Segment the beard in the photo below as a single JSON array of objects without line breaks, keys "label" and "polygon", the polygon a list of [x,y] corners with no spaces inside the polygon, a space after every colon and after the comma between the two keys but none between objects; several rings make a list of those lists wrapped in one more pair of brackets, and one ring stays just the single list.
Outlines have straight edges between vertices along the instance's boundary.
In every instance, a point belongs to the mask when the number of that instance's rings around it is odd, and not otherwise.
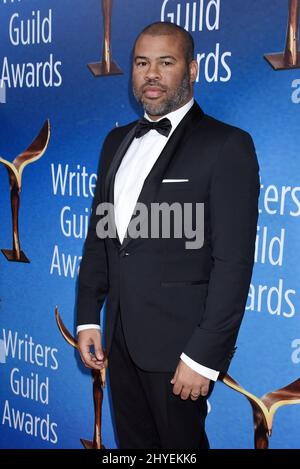
[{"label": "beard", "polygon": [[[184,75],[180,84],[176,89],[170,91],[166,90],[166,97],[165,101],[160,103],[150,102],[146,102],[143,98],[143,92],[139,89],[138,89],[133,85],[133,92],[134,96],[138,103],[142,104],[143,108],[149,115],[156,116],[162,116],[174,111],[182,106],[187,100],[190,94],[190,77],[189,70],[187,70]],[[149,81],[146,85],[152,85],[161,86],[156,81]]]}]

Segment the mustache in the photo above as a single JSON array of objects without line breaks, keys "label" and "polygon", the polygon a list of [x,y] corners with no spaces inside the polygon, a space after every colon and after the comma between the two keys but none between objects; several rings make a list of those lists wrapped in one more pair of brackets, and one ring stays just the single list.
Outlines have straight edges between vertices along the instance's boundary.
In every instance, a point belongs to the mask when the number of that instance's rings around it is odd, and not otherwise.
[{"label": "mustache", "polygon": [[160,85],[159,83],[155,82],[150,82],[150,81],[148,82],[142,86],[142,91],[146,90],[144,89],[150,86],[156,86],[154,87],[158,88],[163,91],[166,91],[166,88]]}]

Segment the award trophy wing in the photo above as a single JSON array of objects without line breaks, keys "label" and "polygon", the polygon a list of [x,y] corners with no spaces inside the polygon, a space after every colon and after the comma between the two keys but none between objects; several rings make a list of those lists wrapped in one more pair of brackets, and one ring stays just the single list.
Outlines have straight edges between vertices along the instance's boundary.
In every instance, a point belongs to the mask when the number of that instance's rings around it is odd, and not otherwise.
[{"label": "award trophy wing", "polygon": [[[94,413],[94,430],[93,441],[82,439],[81,438],[81,442],[85,449],[105,449],[105,448],[102,442],[101,431],[102,408],[103,396],[103,389],[105,386],[105,382],[106,368],[108,364],[107,359],[106,353],[107,352],[103,351],[105,358],[105,368],[101,370],[96,370],[92,369],[91,372],[93,380],[93,391]],[[58,307],[56,307],[55,312],[56,321],[59,329],[61,333],[67,342],[75,348],[77,348],[77,341],[70,333],[65,326],[59,314]]]},{"label": "award trophy wing", "polygon": [[274,70],[283,70],[296,68],[300,68],[299,34],[299,20],[300,0],[289,0],[289,9],[287,30],[286,39],[285,51],[281,53],[269,54],[265,54],[264,57]]},{"label": "award trophy wing", "polygon": [[88,66],[91,71],[95,77],[124,74],[123,73],[119,66],[112,60],[111,53],[111,27],[112,5],[112,0],[102,0],[103,10],[104,27],[103,48],[102,62],[89,63]]},{"label": "award trophy wing", "polygon": [[254,425],[254,439],[255,449],[268,449],[269,445],[269,438],[272,433],[273,420],[276,410],[284,405],[299,404],[300,402],[300,378],[281,389],[266,394],[261,398],[257,397],[243,388],[228,374],[225,375],[221,374],[219,379],[227,386],[242,394],[247,398],[251,405],[253,413]]},{"label": "award trophy wing", "polygon": [[49,120],[46,120],[38,135],[28,148],[14,159],[12,163],[0,157],[0,161],[6,168],[8,172],[9,178],[11,200],[12,220],[12,224],[13,246],[12,250],[6,249],[1,249],[2,252],[9,261],[22,262],[29,263],[29,260],[21,249],[19,237],[19,225],[18,221],[19,217],[20,195],[21,190],[22,174],[25,166],[38,160],[46,152],[50,137],[50,124]]}]

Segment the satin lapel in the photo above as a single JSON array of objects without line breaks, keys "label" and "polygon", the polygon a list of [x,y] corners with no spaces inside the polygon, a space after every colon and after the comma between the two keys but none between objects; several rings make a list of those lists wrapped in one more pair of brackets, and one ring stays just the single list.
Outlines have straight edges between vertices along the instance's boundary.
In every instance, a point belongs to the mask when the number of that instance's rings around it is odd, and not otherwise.
[{"label": "satin lapel", "polygon": [[113,194],[112,187],[113,189],[112,179],[115,175],[121,161],[126,152],[134,137],[135,129],[135,125],[128,133],[122,141],[117,150],[114,156],[109,168],[105,179],[104,200],[108,201],[113,203],[113,197],[110,195]]},{"label": "satin lapel", "polygon": [[[184,117],[171,136],[163,150],[156,161],[150,172],[145,180],[140,194],[137,203],[144,203],[150,210],[150,204],[154,201],[165,173],[170,164],[172,159],[180,145],[181,145],[189,134],[199,122],[204,115],[202,110],[195,101],[191,109]],[[128,237],[125,237],[121,246],[123,250],[132,239]],[[145,218],[141,217],[141,224]]]},{"label": "satin lapel", "polygon": [[[115,154],[107,172],[104,185],[104,200],[110,202],[108,203],[114,204],[114,181],[117,170],[122,160],[134,137],[135,131],[135,125],[128,133],[122,141],[117,150]],[[115,243],[117,248],[119,249],[121,245],[118,235],[117,230],[115,230],[116,234],[116,238],[112,238],[113,242]],[[115,221],[114,208],[111,214],[112,218],[111,223],[115,226]]]}]

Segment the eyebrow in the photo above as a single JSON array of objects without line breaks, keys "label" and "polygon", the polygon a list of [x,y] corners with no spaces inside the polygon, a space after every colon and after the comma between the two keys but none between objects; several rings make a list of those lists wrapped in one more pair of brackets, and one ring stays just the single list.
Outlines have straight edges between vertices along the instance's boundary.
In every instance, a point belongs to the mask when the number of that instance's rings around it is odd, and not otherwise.
[{"label": "eyebrow", "polygon": [[[178,61],[177,60],[174,56],[168,55],[164,56],[160,56],[159,59],[173,59],[174,61]],[[139,59],[146,59],[147,61],[148,57],[144,56],[136,56],[134,59],[135,61]]]}]

